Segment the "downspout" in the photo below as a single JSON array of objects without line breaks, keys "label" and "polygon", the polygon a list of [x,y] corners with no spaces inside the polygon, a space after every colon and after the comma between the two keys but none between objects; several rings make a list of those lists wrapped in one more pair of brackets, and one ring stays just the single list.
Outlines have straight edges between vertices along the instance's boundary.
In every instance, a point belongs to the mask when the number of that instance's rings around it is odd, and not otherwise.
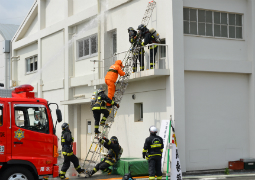
[{"label": "downspout", "polygon": [[100,79],[101,75],[101,66],[100,62],[101,58],[101,4],[100,0],[97,0],[98,8],[98,61],[99,59],[98,66],[98,79]]}]

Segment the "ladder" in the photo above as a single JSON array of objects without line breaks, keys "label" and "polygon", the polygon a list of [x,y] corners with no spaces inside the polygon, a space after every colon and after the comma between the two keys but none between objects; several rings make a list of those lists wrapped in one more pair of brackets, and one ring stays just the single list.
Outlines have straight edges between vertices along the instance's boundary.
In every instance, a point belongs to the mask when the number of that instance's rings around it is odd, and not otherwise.
[{"label": "ladder", "polygon": [[[93,169],[95,165],[101,161],[100,159],[102,154],[102,151],[104,147],[99,143],[99,139],[104,137],[108,137],[109,132],[113,123],[114,123],[114,119],[117,113],[118,108],[114,106],[112,106],[112,108],[108,111],[110,111],[109,115],[106,121],[106,125],[102,128],[101,133],[96,135],[95,136],[90,147],[82,167],[85,169],[85,177],[89,177],[89,172]],[[133,63],[137,60],[138,56],[134,55],[139,53],[139,49],[140,49],[136,44],[132,44],[129,51],[127,52],[126,53],[124,58],[122,62],[124,66],[123,72],[124,71],[125,72],[125,76],[119,76],[118,80],[116,82],[116,90],[114,96],[114,101],[119,104],[120,104],[123,96],[128,85],[128,81],[133,70]],[[154,9],[156,5],[156,1],[152,1],[150,2],[149,2],[147,7],[141,24],[148,25],[151,16]]]}]

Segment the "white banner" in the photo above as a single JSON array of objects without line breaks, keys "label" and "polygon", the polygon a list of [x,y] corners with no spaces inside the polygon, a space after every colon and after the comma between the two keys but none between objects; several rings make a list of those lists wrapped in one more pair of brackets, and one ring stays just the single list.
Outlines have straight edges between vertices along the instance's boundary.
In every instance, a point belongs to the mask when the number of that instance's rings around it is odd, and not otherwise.
[{"label": "white banner", "polygon": [[171,166],[171,180],[182,180],[182,174],[180,162],[178,150],[176,138],[174,128],[174,124],[172,124],[172,140],[171,144],[172,142],[172,147],[171,152],[172,150],[171,156],[172,154],[171,159],[172,157]]},{"label": "white banner", "polygon": [[170,120],[162,120],[161,122],[161,126],[160,130],[159,135],[163,140],[164,147],[162,155],[161,169],[163,173],[164,161],[166,155],[167,149],[167,147],[166,149],[168,142],[169,132]]}]

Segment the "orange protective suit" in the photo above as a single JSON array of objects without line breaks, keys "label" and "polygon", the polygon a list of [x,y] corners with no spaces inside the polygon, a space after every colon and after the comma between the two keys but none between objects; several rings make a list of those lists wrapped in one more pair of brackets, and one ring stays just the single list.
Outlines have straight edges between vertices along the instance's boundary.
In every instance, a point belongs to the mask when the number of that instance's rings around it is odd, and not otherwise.
[{"label": "orange protective suit", "polygon": [[[120,76],[124,76],[125,74],[126,73],[122,71],[122,64],[121,60],[117,60],[114,65],[110,66],[110,67],[105,77],[105,83],[107,84],[108,88],[108,97],[112,100],[113,96],[114,98],[115,88],[115,83],[118,77],[118,73]],[[112,105],[108,103],[106,105],[108,106]]]}]

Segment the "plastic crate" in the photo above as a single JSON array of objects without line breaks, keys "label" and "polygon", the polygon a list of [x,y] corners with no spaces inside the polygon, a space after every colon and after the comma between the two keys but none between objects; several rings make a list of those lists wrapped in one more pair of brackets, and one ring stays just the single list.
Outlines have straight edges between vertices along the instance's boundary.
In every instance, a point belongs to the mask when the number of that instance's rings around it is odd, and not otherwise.
[{"label": "plastic crate", "polygon": [[228,164],[228,168],[234,170],[243,170],[244,168],[244,162],[240,161],[229,161]]},{"label": "plastic crate", "polygon": [[255,162],[244,162],[244,169],[246,170],[255,169]]}]

